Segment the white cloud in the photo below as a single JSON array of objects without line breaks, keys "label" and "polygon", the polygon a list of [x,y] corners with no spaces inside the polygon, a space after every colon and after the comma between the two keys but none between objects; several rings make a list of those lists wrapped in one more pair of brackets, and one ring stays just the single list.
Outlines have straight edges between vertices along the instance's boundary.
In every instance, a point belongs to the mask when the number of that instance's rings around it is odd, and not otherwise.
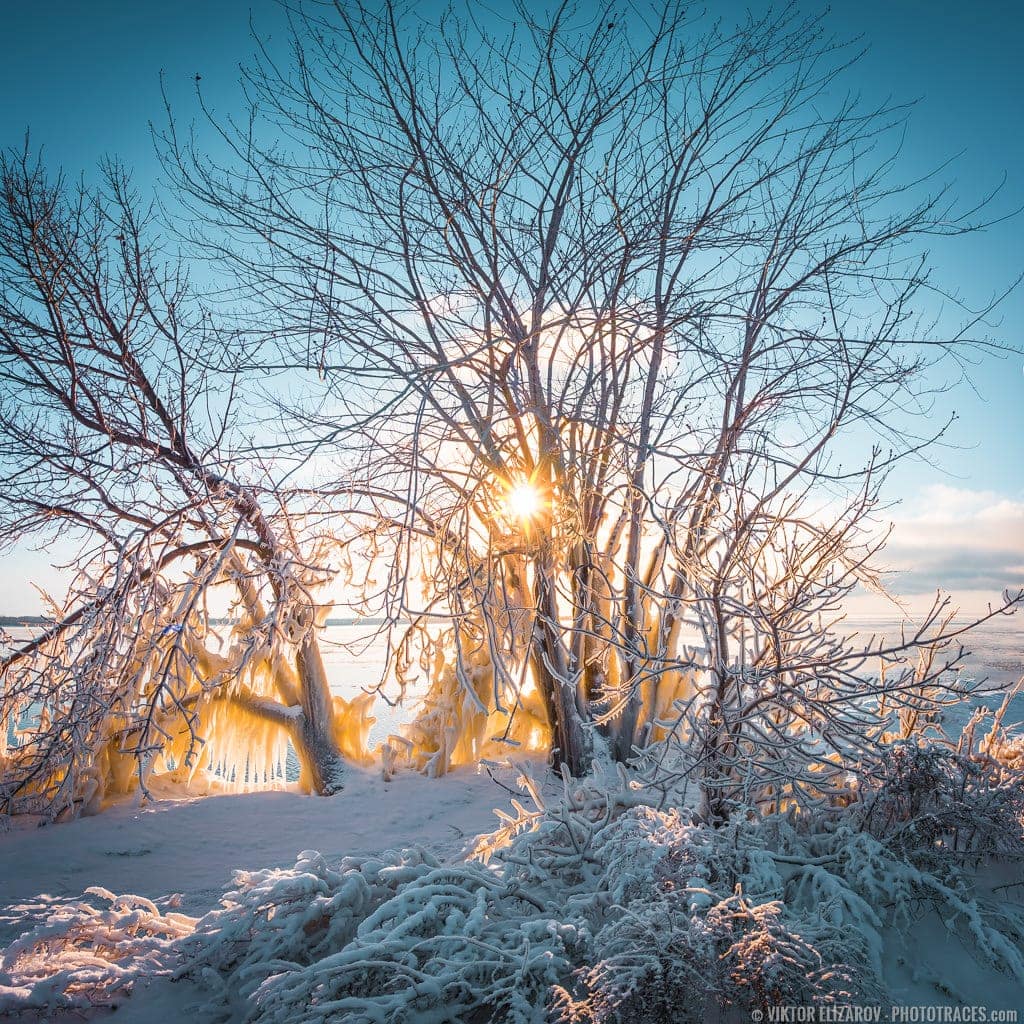
[{"label": "white cloud", "polygon": [[980,607],[997,599],[1003,590],[1024,587],[1024,500],[992,491],[977,491],[940,484],[927,487],[892,516],[893,533],[882,555],[882,565],[893,571],[888,586],[897,594],[910,596],[932,594],[938,587],[951,592],[965,607]]}]

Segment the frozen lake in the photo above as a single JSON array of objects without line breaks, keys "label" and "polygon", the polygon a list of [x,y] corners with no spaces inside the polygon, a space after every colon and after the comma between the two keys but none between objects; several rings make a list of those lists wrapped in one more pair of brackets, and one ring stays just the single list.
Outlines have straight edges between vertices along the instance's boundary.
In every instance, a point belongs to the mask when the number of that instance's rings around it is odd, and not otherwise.
[{"label": "frozen lake", "polygon": [[[1024,612],[1011,617],[1003,617],[974,629],[965,640],[964,674],[971,679],[1001,684],[1014,683],[1024,675]],[[349,697],[364,687],[372,687],[379,681],[384,669],[385,652],[381,643],[366,644],[364,639],[369,629],[365,626],[328,626],[321,648],[334,692]],[[410,717],[410,708],[391,708],[382,700],[378,700],[375,712],[378,721],[371,735],[374,741],[385,736]],[[890,618],[858,618],[849,620],[850,631],[858,633],[865,641],[873,634],[889,637],[898,636],[899,623]],[[1024,693],[1011,704],[1012,720],[1024,722]]]},{"label": "frozen lake", "polygon": [[[383,675],[386,652],[382,641],[370,638],[375,627],[363,625],[328,625],[322,640],[322,652],[333,692],[348,698],[377,685]],[[974,630],[965,641],[964,671],[969,678],[990,680],[995,683],[1013,683],[1024,674],[1024,613],[1013,617],[998,619]],[[390,705],[382,698],[377,699],[374,712],[377,721],[371,733],[371,744],[378,742],[411,718],[414,710],[410,703],[400,707]],[[898,623],[891,619],[861,618],[848,620],[850,628],[866,640],[873,634],[891,636],[898,632]],[[1012,720],[1024,722],[1024,693],[1016,698],[1011,708]],[[9,634],[15,639],[28,639],[34,634],[32,629],[10,629]],[[393,701],[396,695],[391,686],[386,692]],[[417,696],[414,689],[409,696]]]}]

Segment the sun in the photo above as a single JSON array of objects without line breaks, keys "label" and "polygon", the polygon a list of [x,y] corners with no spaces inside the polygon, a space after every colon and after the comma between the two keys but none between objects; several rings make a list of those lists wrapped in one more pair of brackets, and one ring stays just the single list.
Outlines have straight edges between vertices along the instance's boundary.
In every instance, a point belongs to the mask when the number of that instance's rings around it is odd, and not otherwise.
[{"label": "sun", "polygon": [[543,505],[542,495],[536,487],[527,480],[521,480],[511,484],[506,492],[505,503],[508,513],[513,517],[521,521],[528,522],[539,514]]}]

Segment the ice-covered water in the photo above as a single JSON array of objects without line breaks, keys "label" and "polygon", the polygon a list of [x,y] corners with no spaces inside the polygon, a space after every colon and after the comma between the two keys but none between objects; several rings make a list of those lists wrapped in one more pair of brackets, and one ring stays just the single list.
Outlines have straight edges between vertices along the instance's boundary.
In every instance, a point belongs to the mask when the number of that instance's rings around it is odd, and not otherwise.
[{"label": "ice-covered water", "polygon": [[[370,625],[328,625],[322,640],[322,653],[333,692],[350,699],[362,690],[375,688],[383,675],[386,653],[383,641],[372,639],[373,629]],[[964,672],[969,678],[989,680],[994,683],[1013,683],[1024,674],[1024,614],[1011,617],[1002,617],[975,629],[964,640],[965,649]],[[413,700],[402,706],[392,706],[382,697],[378,697],[374,711],[377,722],[371,733],[371,744],[382,740],[410,718],[414,711]],[[849,628],[865,639],[873,635],[891,637],[898,636],[899,624],[891,619],[859,618],[849,620]],[[1024,721],[1024,694],[1020,694],[1011,705],[1010,719],[1019,722]],[[8,630],[14,640],[30,638],[33,633],[29,628]],[[394,700],[393,688],[385,688],[385,694]],[[985,698],[986,703],[994,703],[994,698]],[[417,693],[415,688],[410,695],[414,700]]]},{"label": "ice-covered water", "polygon": [[[1013,684],[1024,675],[1024,613],[1011,617],[1002,617],[978,627],[963,639],[965,654],[962,671],[967,678],[977,681],[986,680],[994,684]],[[367,634],[366,626],[328,626],[322,647],[326,666],[335,692],[350,698],[362,688],[375,686],[383,674],[385,653],[382,642],[367,644],[362,640]],[[849,620],[848,628],[866,641],[872,637],[898,638],[900,625],[891,618],[858,618]],[[398,725],[409,719],[411,712],[408,707],[390,707],[382,700],[378,700],[375,712],[378,721],[371,735],[374,741],[396,730]],[[1011,703],[1009,721],[1024,722],[1024,693]],[[998,698],[982,697],[982,703],[998,704]]]},{"label": "ice-covered water", "polygon": [[[997,708],[1003,699],[997,688],[1011,686],[1024,676],[1024,612],[1012,616],[1001,616],[971,630],[957,641],[965,648],[961,668],[964,678],[979,686],[979,695],[961,707],[947,710],[942,724],[949,735],[957,735],[977,704]],[[900,624],[892,619],[863,617],[849,620],[849,628],[865,640],[872,637],[899,640]],[[1018,693],[1008,707],[1004,725],[1024,722],[1024,693]],[[954,622],[949,629],[956,630],[967,624]],[[956,642],[945,652],[947,656],[953,653]]]}]

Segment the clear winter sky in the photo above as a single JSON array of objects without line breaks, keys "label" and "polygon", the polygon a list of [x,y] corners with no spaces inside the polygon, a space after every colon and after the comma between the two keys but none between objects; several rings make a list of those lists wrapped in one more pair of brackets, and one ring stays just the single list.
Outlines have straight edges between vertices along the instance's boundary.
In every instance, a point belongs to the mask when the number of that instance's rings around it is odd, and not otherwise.
[{"label": "clear winter sky", "polygon": [[[210,105],[224,110],[235,105],[238,64],[253,52],[249,18],[272,52],[286,57],[282,14],[271,0],[0,0],[0,145],[20,147],[27,127],[50,161],[74,173],[91,170],[105,153],[118,156],[134,169],[137,184],[146,189],[159,178],[148,126],[164,117],[158,77],[162,70],[179,119],[187,123],[194,113],[193,83],[198,73]],[[961,154],[954,169],[945,173],[967,197],[977,197],[1007,177],[995,210],[1005,212],[1024,204],[1024,78],[1020,71],[1024,42],[1024,7],[1016,0],[856,0],[840,0],[828,19],[840,36],[860,36],[870,51],[853,75],[867,98],[918,99],[903,155],[907,177],[929,171],[947,156]],[[901,502],[890,514],[897,527],[886,560],[904,571],[893,580],[893,588],[916,602],[941,583],[969,607],[981,606],[1006,586],[1024,583],[1024,368],[1020,355],[986,361],[973,372],[974,388],[958,386],[945,404],[961,416],[950,438],[957,447],[935,453],[939,465],[906,466],[892,482],[891,495]],[[933,248],[933,262],[941,281],[959,287],[965,298],[982,304],[1024,270],[1024,215],[979,236]],[[25,548],[5,558],[0,574],[0,614],[32,614],[42,606],[30,583],[56,588],[59,577],[46,554]],[[1020,289],[1003,305],[1000,337],[1019,346],[1024,342],[1024,289]],[[763,4],[741,0],[710,1],[710,7],[725,16]],[[820,8],[813,0],[801,0],[809,13]]]}]

